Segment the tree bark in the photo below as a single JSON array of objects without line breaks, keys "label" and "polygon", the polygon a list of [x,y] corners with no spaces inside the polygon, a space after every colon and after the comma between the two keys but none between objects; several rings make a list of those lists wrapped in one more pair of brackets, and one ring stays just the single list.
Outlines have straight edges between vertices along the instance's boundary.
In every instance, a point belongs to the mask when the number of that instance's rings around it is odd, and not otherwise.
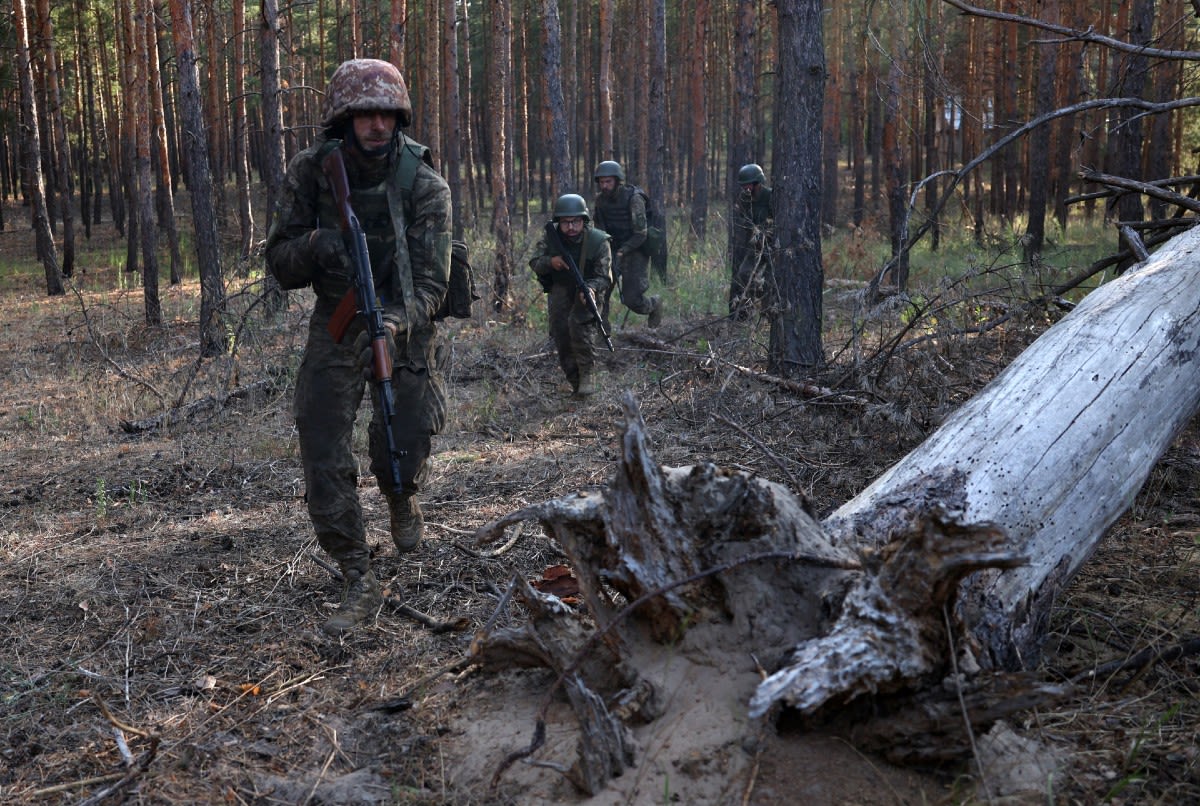
[{"label": "tree bark", "polygon": [[491,185],[493,209],[492,230],[496,238],[496,251],[493,267],[492,309],[498,313],[508,307],[512,272],[511,261],[511,229],[509,208],[507,128],[505,124],[508,89],[511,82],[511,15],[509,0],[494,0],[491,4],[491,66],[489,88],[491,163]]},{"label": "tree bark", "polygon": [[772,313],[768,360],[770,372],[786,377],[824,364],[821,333],[823,274],[820,227],[822,114],[825,71],[822,37],[821,3],[817,0],[781,0],[777,4],[780,26],[778,43],[780,87],[777,103],[777,144],[774,162],[776,225],[779,246],[773,263],[777,296]]},{"label": "tree bark", "polygon": [[570,147],[562,80],[562,35],[557,0],[543,0],[542,12],[544,23],[542,58],[543,67],[542,71],[549,124],[550,159],[552,180],[551,197],[555,198],[565,193],[578,192],[571,168]]},{"label": "tree bark", "polygon": [[75,231],[73,210],[74,184],[72,176],[72,164],[62,96],[58,50],[55,46],[49,0],[37,0],[37,11],[40,48],[43,52],[47,123],[53,154],[53,175],[58,212],[63,222],[63,236],[61,270],[65,278],[73,275],[75,251]]},{"label": "tree bark", "polygon": [[37,255],[44,266],[47,294],[53,296],[65,294],[65,290],[46,205],[44,179],[40,155],[40,126],[34,103],[34,86],[30,56],[27,9],[24,0],[13,0],[13,15],[17,49],[17,70],[20,87],[21,109],[26,133],[21,147],[29,190],[31,219],[35,236]]},{"label": "tree bark", "polygon": [[183,261],[179,235],[175,220],[175,209],[173,191],[174,184],[168,150],[168,140],[161,74],[159,67],[159,31],[156,22],[159,16],[156,3],[151,2],[147,9],[146,45],[148,52],[147,63],[148,69],[149,107],[153,135],[151,141],[157,155],[156,190],[158,225],[167,235],[170,259],[170,283],[177,286],[182,280]]},{"label": "tree bark", "polygon": [[186,177],[191,199],[197,258],[201,281],[200,342],[202,355],[211,356],[224,352],[226,345],[223,317],[226,304],[208,158],[194,44],[190,0],[170,0],[172,23],[180,85],[180,116],[184,132]]},{"label": "tree bark", "polygon": [[1036,663],[1053,599],[1095,549],[1108,527],[1125,511],[1159,457],[1200,406],[1200,273],[1195,254],[1200,248],[1200,229],[1193,229],[1164,245],[1145,266],[1090,293],[1071,314],[1042,336],[984,390],[967,403],[919,447],[824,522],[839,544],[879,545],[887,541],[921,496],[911,491],[946,487],[925,505],[941,506],[965,523],[991,523],[1006,534],[1006,545],[1030,559],[1029,566],[970,577],[958,603],[982,649],[982,660],[997,668],[1012,669]]},{"label": "tree bark", "polygon": [[[267,213],[266,231],[270,232],[283,186],[285,167],[283,144],[284,134],[280,72],[279,20],[276,0],[263,0],[260,6],[260,62],[263,129],[264,133],[261,171],[266,191],[265,205]],[[276,279],[268,272],[266,277],[264,294],[267,311],[279,311],[286,303],[286,292],[281,289]]]},{"label": "tree bark", "polygon": [[148,42],[152,35],[152,13],[150,0],[131,0],[132,6],[126,20],[126,35],[132,44],[132,54],[136,60],[136,82],[129,90],[133,100],[133,116],[136,135],[135,156],[136,217],[142,261],[143,292],[145,320],[148,325],[159,326],[163,321],[159,284],[159,266],[157,256],[157,234],[154,215],[154,198],[151,186],[151,124],[149,108],[150,100],[150,60]]},{"label": "tree bark", "polygon": [[688,130],[691,176],[690,188],[691,228],[697,237],[703,239],[705,235],[708,216],[708,178],[706,160],[707,105],[705,91],[705,56],[708,32],[709,0],[695,0],[692,9],[690,50],[687,67],[689,106],[689,123]]}]

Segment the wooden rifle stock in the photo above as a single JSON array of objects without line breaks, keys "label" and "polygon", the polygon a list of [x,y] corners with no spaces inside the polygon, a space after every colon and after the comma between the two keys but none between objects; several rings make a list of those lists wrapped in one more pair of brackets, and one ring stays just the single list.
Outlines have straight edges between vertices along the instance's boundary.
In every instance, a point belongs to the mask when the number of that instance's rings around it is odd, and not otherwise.
[{"label": "wooden rifle stock", "polygon": [[365,233],[350,203],[350,191],[341,146],[330,149],[320,165],[328,180],[339,215],[342,231],[348,238],[355,276],[355,283],[340,302],[327,328],[337,343],[341,343],[347,329],[357,314],[362,316],[370,338],[372,355],[371,364],[372,377],[381,411],[381,418],[387,444],[393,489],[398,493],[403,489],[399,459],[404,453],[397,448],[392,428],[395,417],[395,397],[391,382],[392,362],[388,343],[391,339],[383,319],[382,308],[377,299]]}]

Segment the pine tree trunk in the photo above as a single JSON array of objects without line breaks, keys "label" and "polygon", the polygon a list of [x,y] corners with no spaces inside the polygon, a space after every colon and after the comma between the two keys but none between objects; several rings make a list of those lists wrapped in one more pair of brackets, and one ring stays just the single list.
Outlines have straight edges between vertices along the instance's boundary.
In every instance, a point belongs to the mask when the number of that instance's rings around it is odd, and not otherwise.
[{"label": "pine tree trunk", "polygon": [[65,293],[54,240],[50,229],[49,216],[45,201],[44,177],[40,156],[40,122],[35,112],[33,75],[30,54],[27,11],[24,0],[13,0],[13,15],[17,54],[17,67],[22,115],[26,134],[21,148],[29,191],[31,219],[35,237],[37,256],[44,266],[47,294],[53,296]]}]

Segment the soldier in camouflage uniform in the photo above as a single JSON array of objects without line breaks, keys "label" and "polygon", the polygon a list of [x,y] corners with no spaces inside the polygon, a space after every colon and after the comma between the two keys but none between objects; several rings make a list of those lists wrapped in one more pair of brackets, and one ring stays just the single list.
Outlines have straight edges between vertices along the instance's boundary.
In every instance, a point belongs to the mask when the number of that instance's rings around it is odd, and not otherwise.
[{"label": "soldier in camouflage uniform", "polygon": [[586,200],[575,194],[566,194],[557,199],[553,209],[553,226],[557,228],[560,238],[554,239],[545,231],[530,264],[548,297],[549,330],[556,347],[560,364],[576,396],[585,397],[596,393],[594,369],[599,327],[564,258],[563,245],[579,269],[594,301],[602,299],[611,289],[611,253],[608,234],[592,226]]},{"label": "soldier in camouflage uniform", "polygon": [[[612,277],[619,285],[621,302],[634,313],[646,315],[648,327],[655,328],[662,322],[662,300],[657,296],[646,297],[649,286],[649,258],[641,251],[649,233],[646,198],[636,187],[625,183],[624,169],[616,161],[604,161],[599,164],[593,174],[598,191],[593,203],[596,227],[608,233],[612,237],[613,259]],[[602,307],[604,319],[608,322],[611,288],[604,298]]]},{"label": "soldier in camouflage uniform", "polygon": [[[438,332],[432,317],[447,293],[451,248],[451,198],[447,183],[431,166],[428,150],[400,132],[413,119],[410,97],[400,72],[386,60],[356,59],[343,63],[329,80],[319,141],[291,161],[275,220],[266,243],[267,267],[286,290],[312,285],[316,298],[304,356],[297,377],[294,407],[305,478],[307,506],[320,546],[339,564],[345,580],[343,603],[322,628],[335,635],[374,615],[381,603],[380,587],[371,569],[357,487],[358,467],[352,444],[354,425],[363,396],[371,347],[360,316],[343,342],[335,342],[327,327],[340,300],[354,284],[352,262],[340,229],[340,218],[320,163],[330,148],[342,148],[351,194],[350,203],[365,232],[378,296],[391,343],[396,416],[392,427],[403,481],[400,490],[393,487],[387,445],[377,401],[369,430],[370,467],[389,506],[391,534],[398,552],[415,550],[423,535],[423,517],[416,496],[428,474],[432,437],[444,426],[446,403],[437,365]],[[406,161],[411,187],[402,187],[399,176]]]},{"label": "soldier in camouflage uniform", "polygon": [[767,186],[763,169],[757,164],[746,164],[739,170],[737,178],[740,188],[733,210],[733,236],[731,246],[731,284],[729,298],[730,317],[737,321],[746,321],[760,300],[766,296],[765,289],[773,279],[772,256],[776,243],[772,189]]}]

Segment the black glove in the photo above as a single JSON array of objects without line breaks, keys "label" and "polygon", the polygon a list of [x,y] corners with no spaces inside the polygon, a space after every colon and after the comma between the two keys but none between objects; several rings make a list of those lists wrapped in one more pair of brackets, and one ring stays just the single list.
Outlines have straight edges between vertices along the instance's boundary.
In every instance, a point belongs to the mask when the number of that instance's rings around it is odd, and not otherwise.
[{"label": "black glove", "polygon": [[320,270],[344,273],[349,260],[349,256],[341,230],[322,228],[311,231],[309,238],[309,246],[315,263]]}]

